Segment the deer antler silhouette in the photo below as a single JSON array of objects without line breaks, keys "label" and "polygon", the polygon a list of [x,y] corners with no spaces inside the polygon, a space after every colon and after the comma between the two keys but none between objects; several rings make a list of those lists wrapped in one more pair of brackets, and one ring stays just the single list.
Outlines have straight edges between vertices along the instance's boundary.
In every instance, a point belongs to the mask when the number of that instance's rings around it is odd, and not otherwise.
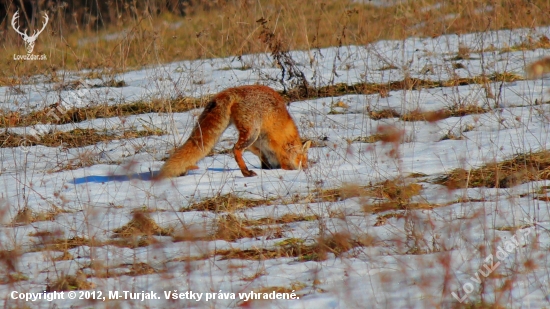
[{"label": "deer antler silhouette", "polygon": [[26,49],[28,54],[31,54],[34,48],[35,42],[38,36],[42,33],[46,26],[49,20],[47,13],[44,13],[44,16],[45,20],[43,24],[42,29],[38,31],[34,30],[32,35],[30,36],[27,35],[27,29],[23,32],[19,31],[19,27],[18,25],[16,26],[17,21],[19,17],[19,14],[17,10],[16,13],[13,15],[11,24],[15,31],[22,36],[25,43]]}]

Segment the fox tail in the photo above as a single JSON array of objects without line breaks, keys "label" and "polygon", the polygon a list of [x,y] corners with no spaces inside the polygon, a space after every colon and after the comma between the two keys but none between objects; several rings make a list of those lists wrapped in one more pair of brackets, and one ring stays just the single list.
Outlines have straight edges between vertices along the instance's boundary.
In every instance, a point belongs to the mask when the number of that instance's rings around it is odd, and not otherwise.
[{"label": "fox tail", "polygon": [[183,175],[190,169],[196,169],[196,163],[207,155],[212,149],[222,134],[229,125],[230,121],[230,114],[228,108],[212,100],[206,106],[193,129],[190,136],[187,141],[172,154],[162,167],[160,171],[152,180],[156,180]]}]

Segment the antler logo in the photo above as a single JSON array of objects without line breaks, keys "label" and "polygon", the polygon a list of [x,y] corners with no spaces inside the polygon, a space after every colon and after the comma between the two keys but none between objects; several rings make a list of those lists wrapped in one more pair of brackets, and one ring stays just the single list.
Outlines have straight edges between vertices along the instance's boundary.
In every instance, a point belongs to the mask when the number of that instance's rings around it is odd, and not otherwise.
[{"label": "antler logo", "polygon": [[49,20],[47,13],[44,13],[45,23],[44,21],[42,29],[38,31],[34,30],[32,35],[30,36],[27,35],[27,29],[23,32],[19,31],[19,26],[16,26],[16,23],[19,17],[19,15],[18,10],[13,16],[11,24],[15,31],[22,36],[23,40],[24,40],[26,49],[28,54],[31,54],[33,51],[37,37],[42,33],[46,26]]}]

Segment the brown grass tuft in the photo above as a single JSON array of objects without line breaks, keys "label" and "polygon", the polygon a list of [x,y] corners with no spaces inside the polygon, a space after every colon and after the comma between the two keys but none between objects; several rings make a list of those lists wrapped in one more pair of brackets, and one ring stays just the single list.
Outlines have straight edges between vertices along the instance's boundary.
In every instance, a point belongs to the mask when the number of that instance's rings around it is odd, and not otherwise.
[{"label": "brown grass tuft", "polygon": [[278,243],[276,248],[271,249],[259,248],[243,250],[237,249],[217,250],[214,255],[222,256],[222,259],[243,259],[258,260],[293,257],[298,259],[298,261],[322,261],[328,258],[328,253],[333,253],[337,257],[353,248],[361,245],[361,242],[352,238],[351,234],[343,233],[333,233],[335,234],[319,237],[316,243],[307,245],[304,240],[296,238],[290,238]]},{"label": "brown grass tuft", "polygon": [[366,136],[359,136],[352,140],[352,142],[369,143],[375,143],[382,140],[383,136],[377,133],[372,135]]},{"label": "brown grass tuft", "polygon": [[55,262],[56,261],[73,260],[74,258],[69,252],[65,250],[64,252],[63,250],[63,254],[58,257],[54,258]]},{"label": "brown grass tuft", "polygon": [[125,238],[141,236],[148,236],[152,235],[163,236],[170,236],[172,232],[172,229],[162,228],[151,218],[149,213],[140,211],[133,212],[133,216],[132,220],[125,225],[121,227],[114,230],[114,237],[121,237]]},{"label": "brown grass tuft", "polygon": [[386,211],[405,210],[425,209],[430,210],[440,205],[428,204],[430,203],[414,202],[414,203],[406,201],[381,201],[383,202],[373,204],[369,204],[363,205],[363,210],[367,213],[377,213]]},{"label": "brown grass tuft", "polygon": [[452,171],[447,175],[440,178],[435,183],[443,185],[450,189],[481,187],[498,188],[509,188],[526,182],[540,180],[546,180],[550,179],[550,152],[546,150],[538,152],[518,155],[511,159],[496,163],[490,163],[478,168],[467,171],[463,169],[457,169]]},{"label": "brown grass tuft", "polygon": [[343,200],[355,197],[370,196],[374,195],[370,187],[365,187],[359,186],[355,184],[346,184],[340,188],[328,189],[317,189],[313,191],[314,197],[314,202],[334,202]]},{"label": "brown grass tuft", "polygon": [[402,116],[399,113],[393,109],[382,109],[384,110],[376,111],[369,111],[369,117],[374,120],[377,120],[391,118],[398,118]]},{"label": "brown grass tuft", "polygon": [[222,260],[236,259],[253,260],[257,260],[274,259],[282,257],[295,257],[293,256],[283,256],[276,250],[261,248],[255,248],[253,249],[244,249],[246,250],[238,249],[230,249],[216,250],[213,254],[220,256]]},{"label": "brown grass tuft", "polygon": [[59,276],[57,280],[47,285],[46,290],[47,292],[60,291],[64,291],[85,290],[94,288],[94,284],[87,281],[86,275],[78,271],[76,275],[63,275]]},{"label": "brown grass tuft", "polygon": [[364,186],[360,186],[352,184],[346,184],[340,188],[320,190],[313,191],[315,192],[315,202],[333,202],[355,197],[370,197],[401,202],[407,201],[412,197],[421,193],[422,185],[414,183],[406,184],[403,180],[397,179],[392,180],[387,180],[376,185]]},{"label": "brown grass tuft", "polygon": [[386,125],[381,125],[377,127],[377,131],[376,133],[379,137],[382,142],[384,143],[399,144],[403,138],[404,132],[403,130],[399,129],[394,126]]},{"label": "brown grass tuft", "polygon": [[398,180],[386,180],[381,184],[376,187],[377,189],[378,197],[384,198],[392,200],[396,200],[403,201],[408,200],[412,197],[418,195],[422,189],[421,185],[414,183],[409,184],[405,184]]},{"label": "brown grass tuft", "polygon": [[21,252],[18,250],[1,250],[0,253],[0,263],[1,263],[5,266],[5,270],[9,272],[16,272],[17,270],[16,265],[17,267],[17,262],[21,256]]},{"label": "brown grass tuft", "polygon": [[8,284],[12,285],[17,282],[30,280],[29,279],[29,278],[22,273],[20,272],[11,272],[13,273],[8,273],[4,276],[0,277],[0,284]]},{"label": "brown grass tuft", "polygon": [[405,114],[400,117],[401,120],[406,121],[421,121],[436,122],[443,119],[451,117],[460,117],[473,114],[480,114],[488,112],[488,110],[478,106],[474,104],[467,104],[465,105],[453,106],[448,109],[444,109],[435,111],[424,111],[417,109]]},{"label": "brown grass tuft", "polygon": [[57,206],[53,206],[47,211],[33,212],[30,208],[26,207],[19,210],[12,220],[11,225],[23,225],[35,222],[44,221],[53,221],[57,215],[63,213],[67,212]]},{"label": "brown grass tuft", "polygon": [[380,111],[369,111],[369,118],[376,120],[390,118],[398,118],[403,121],[421,121],[436,122],[443,119],[451,117],[459,117],[474,114],[480,114],[488,112],[488,110],[474,104],[461,104],[463,105],[452,106],[447,109],[442,109],[434,111],[423,111],[419,109],[413,110],[402,115],[393,109],[384,109]]},{"label": "brown grass tuft", "polygon": [[267,236],[271,239],[276,238],[283,238],[282,230],[279,226],[273,227],[266,227],[262,228],[258,227],[249,227],[250,222],[243,220],[232,214],[224,215],[215,222],[215,231],[211,237],[214,239],[220,239],[230,241],[234,241],[243,238],[255,238],[263,236]]},{"label": "brown grass tuft", "polygon": [[35,244],[35,251],[46,250],[52,250],[65,252],[69,249],[75,248],[80,246],[84,246],[95,247],[101,245],[99,242],[82,237],[78,236],[74,236],[74,237],[66,239],[58,238],[50,237],[52,238],[42,238],[40,242]]},{"label": "brown grass tuft", "polygon": [[0,147],[17,147],[21,145],[29,146],[40,145],[51,147],[57,147],[62,146],[68,148],[82,147],[96,144],[102,142],[106,143],[114,140],[165,135],[166,132],[159,130],[142,130],[136,131],[130,130],[124,131],[121,135],[105,132],[101,132],[93,128],[91,129],[76,129],[66,132],[61,131],[42,135],[39,137],[30,136],[4,132],[0,134]]},{"label": "brown grass tuft", "polygon": [[[345,84],[337,84],[325,86],[318,88],[309,88],[306,94],[301,89],[291,90],[286,93],[282,93],[291,101],[296,101],[310,98],[333,97],[349,94],[378,94],[382,97],[387,97],[390,91],[411,90],[416,90],[447,87],[452,87],[475,84],[485,85],[491,82],[510,82],[519,80],[523,80],[523,77],[513,73],[505,72],[503,73],[494,73],[490,75],[485,75],[463,78],[452,78],[448,80],[440,81],[436,81],[414,78],[406,78],[400,81],[395,81],[381,84],[373,83],[359,83],[351,85]],[[386,109],[379,111],[373,111],[367,110],[372,119],[377,120],[387,118],[396,118],[401,117],[400,113],[392,109]]]},{"label": "brown grass tuft", "polygon": [[423,111],[419,109],[416,109],[401,116],[400,119],[404,121],[421,121],[436,122],[443,119],[450,117],[450,111],[446,110],[428,111]]},{"label": "brown grass tuft", "polygon": [[546,49],[550,48],[550,40],[547,36],[543,35],[537,38],[532,37],[534,36],[528,35],[522,42],[512,47],[511,50],[529,50],[542,49]]},{"label": "brown grass tuft", "polygon": [[402,213],[388,213],[377,217],[377,220],[374,226],[378,226],[385,225],[390,218],[395,218],[399,219],[400,218],[404,218],[405,215]]},{"label": "brown grass tuft", "polygon": [[107,105],[107,104],[88,107],[73,108],[65,110],[60,107],[56,104],[42,110],[33,112],[26,114],[22,114],[15,112],[0,111],[0,127],[6,128],[11,127],[29,126],[39,124],[61,124],[76,123],[92,119],[105,118],[120,117],[150,113],[164,113],[185,112],[193,109],[202,107],[209,97],[209,96],[197,99],[193,98],[180,97],[175,99],[158,99],[150,101],[139,101],[125,104]]},{"label": "brown grass tuft", "polygon": [[22,253],[20,250],[0,250],[0,263],[3,267],[0,268],[0,284],[12,284],[19,281],[24,281],[29,279],[19,271],[18,272],[17,266],[18,262],[21,257]]},{"label": "brown grass tuft", "polygon": [[134,276],[146,275],[150,274],[157,273],[157,271],[147,263],[139,262],[141,263],[135,263],[130,266],[130,270],[125,275]]},{"label": "brown grass tuft", "polygon": [[209,198],[193,204],[186,208],[182,208],[181,211],[208,211],[219,212],[232,211],[243,208],[249,208],[256,207],[262,205],[270,205],[271,201],[267,199],[263,200],[256,200],[247,198],[239,197],[231,193],[223,195],[219,195],[215,197]]},{"label": "brown grass tuft", "polygon": [[326,260],[326,253],[332,253],[336,256],[340,256],[341,254],[350,250],[355,247],[359,246],[360,244],[352,238],[352,235],[346,232],[338,232],[333,234],[327,235],[322,235],[317,241],[317,252],[313,254],[315,254],[322,260]]},{"label": "brown grass tuft", "polygon": [[296,222],[309,221],[313,221],[318,220],[318,216],[312,215],[307,216],[302,214],[288,213],[278,218],[267,217],[256,220],[246,220],[246,225],[251,226],[263,225],[278,224],[286,224]]}]

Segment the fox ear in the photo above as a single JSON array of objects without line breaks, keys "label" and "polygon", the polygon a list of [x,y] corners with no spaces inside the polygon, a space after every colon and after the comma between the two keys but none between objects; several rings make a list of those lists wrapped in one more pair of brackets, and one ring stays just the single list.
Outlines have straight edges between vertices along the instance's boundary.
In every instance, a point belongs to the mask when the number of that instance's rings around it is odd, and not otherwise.
[{"label": "fox ear", "polygon": [[307,140],[309,141],[306,141],[303,145],[302,151],[305,153],[307,152],[311,145],[311,140]]}]

